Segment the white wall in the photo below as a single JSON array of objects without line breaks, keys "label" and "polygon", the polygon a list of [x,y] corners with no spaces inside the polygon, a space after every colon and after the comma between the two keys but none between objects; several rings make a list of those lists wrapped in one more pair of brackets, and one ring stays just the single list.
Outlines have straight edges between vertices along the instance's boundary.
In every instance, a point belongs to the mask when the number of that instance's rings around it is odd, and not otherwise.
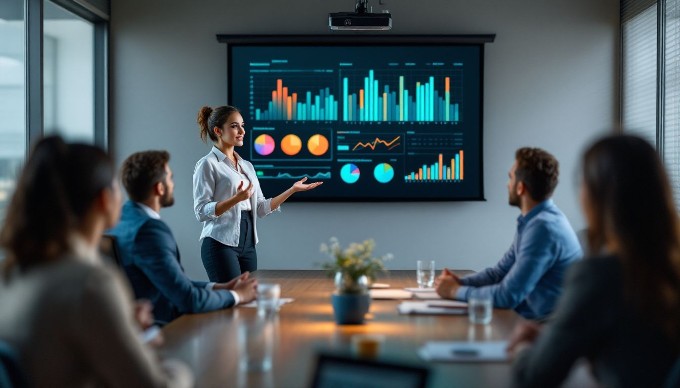
[{"label": "white wall", "polygon": [[[555,154],[561,163],[561,179],[554,198],[577,230],[584,226],[577,200],[576,169],[583,146],[594,136],[613,127],[618,117],[618,0],[511,0],[451,0],[405,1],[387,0],[387,7],[393,14],[393,34],[459,34],[496,33],[496,42],[486,45],[484,97],[484,181],[486,202],[284,204],[283,211],[258,222],[260,241],[258,248],[260,269],[313,269],[323,259],[318,245],[334,235],[344,243],[374,237],[378,253],[394,253],[393,269],[413,269],[416,258],[435,258],[439,265],[478,270],[495,262],[511,244],[518,210],[507,205],[506,175],[518,146],[540,146]],[[168,149],[172,155],[176,204],[161,213],[176,235],[186,271],[195,279],[206,279],[200,258],[200,226],[192,214],[192,172],[195,162],[209,150],[199,139],[195,116],[200,106],[226,104],[226,47],[216,41],[215,34],[331,34],[327,27],[327,13],[353,10],[354,0],[296,1],[264,0],[237,1],[209,0],[194,2],[178,0],[116,0],[112,5],[111,72],[113,149],[119,163],[132,152],[147,149]],[[373,0],[374,11],[382,8]]]}]

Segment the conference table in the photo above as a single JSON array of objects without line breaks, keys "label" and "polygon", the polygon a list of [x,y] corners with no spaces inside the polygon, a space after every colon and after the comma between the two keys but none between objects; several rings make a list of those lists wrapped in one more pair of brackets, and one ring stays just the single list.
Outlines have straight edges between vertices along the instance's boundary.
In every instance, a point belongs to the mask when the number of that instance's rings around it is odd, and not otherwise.
[{"label": "conference table", "polygon": [[[522,320],[513,310],[494,309],[492,322],[487,325],[470,324],[466,315],[401,315],[396,309],[401,300],[372,300],[365,325],[337,325],[334,321],[330,297],[334,290],[333,280],[328,278],[323,271],[301,270],[261,270],[253,273],[260,283],[280,283],[282,298],[294,298],[292,302],[281,306],[278,315],[272,318],[273,341],[272,368],[266,372],[245,372],[240,370],[239,361],[244,350],[239,344],[239,326],[253,324],[257,318],[257,308],[242,306],[208,313],[184,315],[163,328],[164,343],[158,351],[162,357],[183,360],[194,370],[197,387],[303,387],[310,385],[318,354],[332,352],[352,356],[352,336],[359,334],[380,334],[384,337],[377,360],[429,367],[430,371],[429,387],[508,387],[511,368],[509,362],[469,363],[434,362],[426,363],[416,353],[426,341],[490,341],[507,340],[516,324]],[[416,286],[415,271],[391,271],[380,276],[376,281],[397,289]],[[596,386],[583,364],[574,370],[564,386],[584,388]]]}]

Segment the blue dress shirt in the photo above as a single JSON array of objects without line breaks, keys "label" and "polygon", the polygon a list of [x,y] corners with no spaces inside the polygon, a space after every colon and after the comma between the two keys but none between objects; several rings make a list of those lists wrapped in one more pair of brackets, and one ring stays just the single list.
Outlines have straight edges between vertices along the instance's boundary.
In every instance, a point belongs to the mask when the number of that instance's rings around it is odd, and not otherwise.
[{"label": "blue dress shirt", "polygon": [[456,293],[456,299],[467,301],[470,297],[491,296],[494,307],[514,309],[526,319],[544,319],[551,313],[561,292],[564,275],[570,264],[582,257],[582,250],[577,237],[566,217],[550,199],[539,204],[524,216],[520,215],[517,220],[517,230],[511,247],[497,264],[478,273],[461,278],[461,286]]}]

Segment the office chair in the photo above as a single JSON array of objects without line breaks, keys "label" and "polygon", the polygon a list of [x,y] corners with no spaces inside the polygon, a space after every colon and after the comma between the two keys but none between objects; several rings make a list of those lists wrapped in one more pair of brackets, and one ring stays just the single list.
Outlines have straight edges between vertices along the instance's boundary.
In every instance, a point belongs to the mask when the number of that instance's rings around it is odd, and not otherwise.
[{"label": "office chair", "polygon": [[103,235],[100,241],[99,248],[100,253],[105,260],[107,260],[116,266],[122,269],[122,264],[115,237],[110,235]]},{"label": "office chair", "polygon": [[23,388],[28,386],[25,376],[19,365],[19,362],[16,354],[11,346],[0,339],[0,387],[15,388]]}]

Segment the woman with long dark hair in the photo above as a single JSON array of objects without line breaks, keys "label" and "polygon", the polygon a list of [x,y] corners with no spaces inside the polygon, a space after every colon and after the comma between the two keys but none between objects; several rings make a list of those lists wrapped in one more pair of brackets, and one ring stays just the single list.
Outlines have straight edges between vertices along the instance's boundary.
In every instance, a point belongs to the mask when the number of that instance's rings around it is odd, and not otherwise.
[{"label": "woman with long dark hair", "polygon": [[116,180],[113,163],[104,151],[91,145],[65,143],[58,137],[49,137],[40,141],[33,150],[21,174],[0,232],[0,245],[6,253],[0,278],[0,338],[14,348],[30,386],[70,387],[99,386],[121,387],[134,386],[154,387],[167,386],[189,386],[192,380],[190,370],[182,364],[174,363],[162,366],[152,352],[141,341],[133,312],[131,292],[119,273],[102,262],[97,253],[102,232],[116,223],[119,219],[121,196]]},{"label": "woman with long dark hair", "polygon": [[602,385],[609,387],[656,387],[663,383],[680,351],[680,226],[669,182],[662,163],[653,147],[640,138],[629,135],[614,135],[602,138],[587,149],[583,157],[581,199],[583,211],[588,224],[589,258],[573,265],[565,281],[564,293],[552,318],[543,328],[528,323],[517,327],[510,344],[510,351],[515,354],[514,382],[517,387],[549,387],[558,385],[567,375],[577,358],[586,357],[591,363],[594,376]]}]

